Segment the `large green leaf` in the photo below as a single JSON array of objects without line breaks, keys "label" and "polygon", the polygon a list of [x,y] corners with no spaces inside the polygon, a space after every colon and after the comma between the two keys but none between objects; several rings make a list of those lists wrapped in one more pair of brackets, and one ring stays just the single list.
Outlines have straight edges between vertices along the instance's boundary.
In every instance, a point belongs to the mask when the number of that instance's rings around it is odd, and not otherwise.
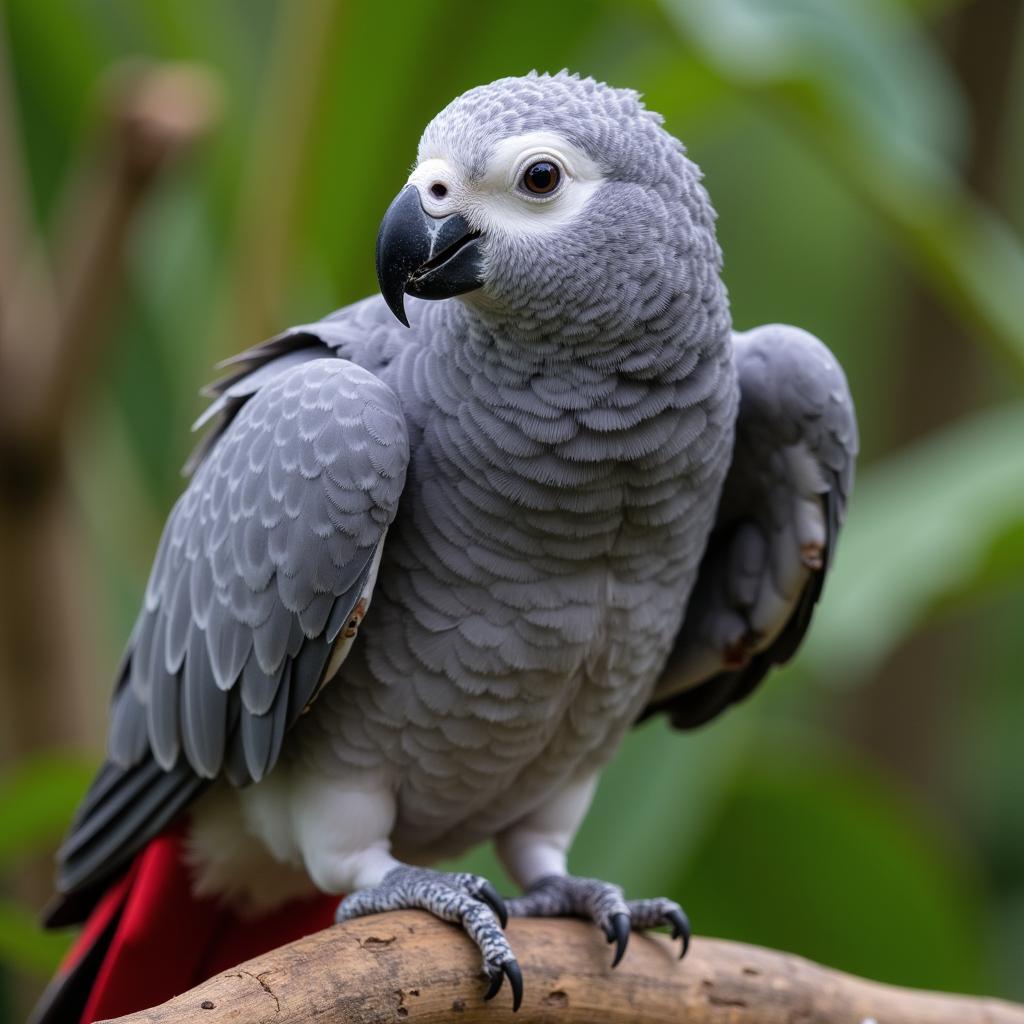
[{"label": "large green leaf", "polygon": [[863,763],[799,734],[788,732],[766,736],[750,752],[720,817],[677,884],[697,931],[788,950],[857,974],[904,985],[964,991],[993,990],[984,930],[983,893],[969,864],[949,833]]},{"label": "large green leaf", "polygon": [[912,266],[928,280],[939,298],[948,304],[1003,357],[1024,373],[1024,321],[1018,298],[1024,291],[1024,246],[1003,221],[966,189],[956,169],[961,105],[951,78],[926,37],[898,6],[876,3],[840,4],[822,0],[663,0],[664,7],[689,45],[713,71],[737,89],[755,94],[781,113],[885,221],[910,254]]},{"label": "large green leaf", "polygon": [[800,658],[830,681],[867,677],[885,656],[933,610],[984,585],[990,588],[1024,573],[1024,405],[1011,405],[976,415],[876,465],[858,482],[824,599]]},{"label": "large green leaf", "polygon": [[832,131],[859,131],[873,139],[873,151],[880,148],[910,165],[928,166],[937,154],[956,154],[963,134],[962,111],[954,81],[926,34],[898,7],[871,0],[840,4],[829,0],[717,0],[712,5],[699,0],[666,0],[664,7],[707,61],[736,86],[757,90],[783,89],[786,95],[816,118],[840,114],[840,121]]}]

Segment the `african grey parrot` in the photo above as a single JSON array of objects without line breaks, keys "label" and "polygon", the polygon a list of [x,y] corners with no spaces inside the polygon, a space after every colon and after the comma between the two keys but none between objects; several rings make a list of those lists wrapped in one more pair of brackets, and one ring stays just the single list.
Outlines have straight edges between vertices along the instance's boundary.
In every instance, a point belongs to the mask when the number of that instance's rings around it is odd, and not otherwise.
[{"label": "african grey parrot", "polygon": [[[82,805],[60,854],[56,924],[82,919],[143,849],[190,808],[185,845],[195,892],[259,911],[314,890],[342,895],[338,921],[395,908],[421,908],[461,925],[480,950],[493,997],[507,976],[519,1006],[522,976],[503,930],[506,914],[592,917],[622,957],[629,931],[669,924],[686,947],[690,925],[671,899],[626,900],[617,885],[567,874],[567,854],[604,766],[636,720],[663,710],[678,727],[700,725],[751,691],[772,666],[792,656],[807,627],[843,518],[858,443],[853,408],[841,366],[818,339],[787,325],[733,333],[710,204],[698,169],[636,93],[564,73],[502,79],[457,97],[424,130],[414,172],[384,215],[376,262],[382,294],[286,332],[236,358],[201,423],[213,425],[165,529],[113,698],[107,761]],[[488,839],[523,893],[505,903],[486,879],[428,867]]]}]

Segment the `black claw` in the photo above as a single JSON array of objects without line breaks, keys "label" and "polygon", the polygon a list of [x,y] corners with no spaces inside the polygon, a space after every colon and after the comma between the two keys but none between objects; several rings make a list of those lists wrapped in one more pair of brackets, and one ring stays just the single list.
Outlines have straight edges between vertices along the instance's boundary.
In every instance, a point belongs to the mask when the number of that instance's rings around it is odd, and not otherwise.
[{"label": "black claw", "polygon": [[485,881],[478,893],[478,898],[487,904],[494,912],[503,928],[507,927],[508,919],[508,912],[504,900],[490,882]]},{"label": "black claw", "polygon": [[502,965],[497,970],[490,974],[491,984],[484,997],[485,1001],[494,998],[502,988],[504,980],[507,974],[512,991],[513,999],[513,1012],[517,1012],[521,1005],[523,996],[523,982],[521,970],[516,960],[513,959]]},{"label": "black claw", "polygon": [[691,933],[691,927],[687,916],[683,911],[674,909],[668,912],[666,916],[669,922],[673,925],[672,936],[673,939],[682,938],[682,950],[680,954],[680,959],[684,958],[689,948]]},{"label": "black claw", "polygon": [[620,912],[613,915],[610,922],[610,929],[612,933],[609,938],[609,942],[614,940],[616,944],[616,950],[612,965],[613,968],[619,964],[626,950],[630,933],[631,923],[629,915]]},{"label": "black claw", "polygon": [[508,976],[513,995],[513,1012],[517,1012],[521,1005],[523,996],[523,982],[521,970],[516,960],[511,960],[503,965],[504,973]]},{"label": "black claw", "polygon": [[505,975],[503,970],[500,969],[490,974],[490,986],[484,996],[485,1002],[495,997],[502,987]]}]

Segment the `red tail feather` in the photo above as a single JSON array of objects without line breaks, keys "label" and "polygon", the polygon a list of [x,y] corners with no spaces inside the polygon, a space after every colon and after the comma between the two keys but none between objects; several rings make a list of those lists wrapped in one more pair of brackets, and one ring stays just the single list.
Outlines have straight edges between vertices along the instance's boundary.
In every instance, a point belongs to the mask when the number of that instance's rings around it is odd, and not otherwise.
[{"label": "red tail feather", "polygon": [[[96,906],[45,998],[47,1008],[35,1019],[41,1024],[68,1024],[69,1000],[59,990],[73,983],[80,991],[75,1009],[81,1007],[80,1024],[122,1015],[161,1003],[226,968],[331,924],[338,897],[319,896],[292,902],[268,914],[243,919],[214,900],[193,896],[189,870],[183,858],[183,827],[178,827],[153,840],[138,856],[126,876],[113,886]],[[106,953],[98,947],[107,943]]]}]

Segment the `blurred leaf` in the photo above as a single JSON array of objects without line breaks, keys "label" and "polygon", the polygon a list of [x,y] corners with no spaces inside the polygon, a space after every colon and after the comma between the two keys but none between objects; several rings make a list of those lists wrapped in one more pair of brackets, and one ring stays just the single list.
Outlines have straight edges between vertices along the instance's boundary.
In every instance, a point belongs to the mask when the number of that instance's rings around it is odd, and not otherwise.
[{"label": "blurred leaf", "polygon": [[1001,968],[1002,994],[1024,1002],[1024,879],[1021,874],[1024,857],[1024,776],[1021,770],[1020,732],[1024,717],[1024,687],[1020,686],[1021,622],[1024,617],[1024,574],[1017,574],[1014,599],[980,602],[964,623],[970,631],[969,683],[957,708],[957,725],[962,732],[961,748],[951,750],[944,744],[943,754],[949,764],[952,786],[966,823],[965,834],[971,836],[984,853],[992,898],[994,962]]},{"label": "blurred leaf", "polygon": [[24,761],[10,774],[0,780],[0,821],[5,822],[0,834],[0,871],[9,869],[13,861],[41,851],[55,843],[64,833],[76,806],[91,778],[95,766],[63,754],[43,754]]},{"label": "blurred leaf", "polygon": [[996,214],[967,191],[949,161],[959,147],[961,108],[951,79],[924,34],[896,7],[874,3],[836,4],[821,0],[720,0],[711,5],[697,0],[663,0],[666,10],[709,67],[737,88],[758,94],[787,116],[816,152],[829,159],[840,174],[881,215],[912,256],[912,265],[930,282],[937,295],[956,310],[992,346],[1024,373],[1024,318],[1020,314],[1019,296],[1024,293],[1024,245]]},{"label": "blurred leaf", "polygon": [[992,986],[983,934],[982,893],[949,841],[908,799],[895,794],[892,780],[875,775],[861,764],[788,731],[757,743],[741,770],[722,814],[677,887],[699,934],[712,934],[796,952],[850,972],[898,984],[961,991],[978,991]]},{"label": "blurred leaf", "polygon": [[817,104],[812,117],[841,115],[843,130],[856,129],[913,169],[917,165],[928,167],[938,154],[957,155],[964,135],[964,113],[955,82],[928,38],[901,8],[867,0],[856,3],[836,3],[829,0],[717,0],[713,5],[697,0],[666,0],[667,10],[718,73],[747,89],[787,88],[805,104]]},{"label": "blurred leaf", "polygon": [[674,731],[661,716],[631,731],[608,769],[603,773],[594,804],[582,827],[569,859],[572,867],[577,873],[614,880],[633,896],[672,894],[682,866],[686,864],[730,791],[733,776],[749,748],[757,721],[747,708],[717,723],[715,729],[684,733]]},{"label": "blurred leaf", "polygon": [[1010,890],[999,904],[996,940],[1004,974],[1003,988],[1008,998],[1024,1002],[1024,973],[1021,969],[1021,965],[1024,961],[1024,887],[1019,887],[1015,890]]},{"label": "blurred leaf", "polygon": [[970,0],[885,0],[890,4],[902,6],[912,12],[916,12],[925,17],[934,17],[963,6]]},{"label": "blurred leaf", "polygon": [[69,946],[72,938],[66,933],[43,932],[34,914],[7,903],[0,902],[0,961],[44,978],[52,974]]},{"label": "blurred leaf", "polygon": [[[52,209],[75,144],[80,137],[93,92],[90,87],[106,56],[95,21],[91,20],[81,5],[68,0],[40,4],[27,0],[8,0],[6,7],[7,28],[10,35],[11,64],[24,113],[20,122],[36,207],[44,214]],[[39,54],[46,54],[46,74],[40,74],[37,59]]]},{"label": "blurred leaf", "polygon": [[828,681],[867,677],[883,658],[941,602],[960,597],[981,585],[991,586],[1024,571],[1024,406],[1011,406],[979,414],[894,456],[869,470],[858,484],[827,591],[801,658]]}]

